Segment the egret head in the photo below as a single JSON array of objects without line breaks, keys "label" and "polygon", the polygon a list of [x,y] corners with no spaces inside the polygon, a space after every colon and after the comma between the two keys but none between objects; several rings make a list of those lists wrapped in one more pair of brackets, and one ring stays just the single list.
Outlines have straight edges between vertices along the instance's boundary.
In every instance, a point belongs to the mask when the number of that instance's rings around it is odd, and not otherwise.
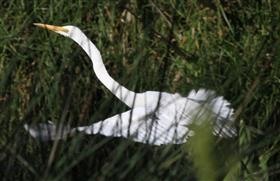
[{"label": "egret head", "polygon": [[72,34],[76,31],[74,30],[78,28],[77,27],[71,26],[57,26],[46,24],[38,23],[34,23],[34,25],[39,27],[45,29],[52,31],[67,37],[71,37],[71,33]]},{"label": "egret head", "polygon": [[77,27],[69,25],[67,26],[57,26],[46,24],[38,23],[34,23],[34,25],[44,29],[46,29],[54,32],[60,34],[73,40],[81,46],[87,42],[88,40],[87,38],[81,30]]}]

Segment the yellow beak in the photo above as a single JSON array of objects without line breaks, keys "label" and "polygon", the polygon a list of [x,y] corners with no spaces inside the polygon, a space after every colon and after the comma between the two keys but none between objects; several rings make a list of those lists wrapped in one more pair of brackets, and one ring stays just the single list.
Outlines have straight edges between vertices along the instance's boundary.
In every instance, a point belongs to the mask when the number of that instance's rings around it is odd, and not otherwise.
[{"label": "yellow beak", "polygon": [[33,23],[34,25],[44,29],[50,30],[56,32],[61,31],[67,33],[69,30],[61,26],[57,26],[45,24],[39,23]]}]

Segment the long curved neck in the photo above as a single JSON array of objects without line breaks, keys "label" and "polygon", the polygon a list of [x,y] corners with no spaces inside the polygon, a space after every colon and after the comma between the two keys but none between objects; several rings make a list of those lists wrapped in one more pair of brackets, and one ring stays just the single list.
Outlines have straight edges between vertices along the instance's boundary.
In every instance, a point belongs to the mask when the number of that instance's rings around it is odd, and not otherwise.
[{"label": "long curved neck", "polygon": [[73,38],[73,40],[79,44],[91,59],[93,65],[93,69],[98,79],[102,82],[104,86],[110,90],[116,97],[130,107],[133,107],[134,102],[136,94],[135,92],[129,90],[121,85],[110,76],[107,71],[102,59],[101,55],[99,51],[93,43],[81,32],[78,39]]}]

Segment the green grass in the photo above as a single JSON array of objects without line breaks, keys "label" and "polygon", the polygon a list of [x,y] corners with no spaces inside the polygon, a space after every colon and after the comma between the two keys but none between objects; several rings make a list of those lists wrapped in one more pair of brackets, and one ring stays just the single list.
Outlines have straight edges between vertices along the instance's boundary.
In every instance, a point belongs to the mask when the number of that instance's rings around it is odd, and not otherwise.
[{"label": "green grass", "polygon": [[[277,180],[280,172],[280,138],[279,134],[280,100],[280,4],[276,1],[264,0],[234,1],[205,1],[201,0],[177,1],[97,1],[93,3],[86,1],[23,1],[15,0],[3,2],[0,8],[0,162],[0,179],[5,180],[119,180],[127,179],[134,180],[203,180],[207,178],[214,180]],[[85,125],[110,116],[128,109],[113,96],[96,78],[92,69],[90,60],[80,48],[70,40],[53,33],[34,27],[33,22],[39,22],[60,25],[74,25],[81,28],[100,50],[107,68],[111,76],[130,89],[140,92],[151,90],[159,90],[187,95],[191,89],[202,87],[212,89],[230,101],[236,111],[236,124],[240,133],[235,139],[223,140],[216,138],[207,138],[207,134],[194,137],[186,145],[173,145],[158,147],[135,143],[122,139],[109,139],[102,136],[82,136],[64,141],[44,143],[32,139],[23,129],[24,123],[53,121],[57,123],[62,121],[69,122],[72,126]]]}]

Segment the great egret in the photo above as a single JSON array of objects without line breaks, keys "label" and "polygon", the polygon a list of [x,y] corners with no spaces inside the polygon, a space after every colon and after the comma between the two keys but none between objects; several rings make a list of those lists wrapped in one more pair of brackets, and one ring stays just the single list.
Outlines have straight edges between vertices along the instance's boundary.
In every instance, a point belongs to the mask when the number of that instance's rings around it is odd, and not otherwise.
[{"label": "great egret", "polygon": [[187,97],[183,97],[177,93],[173,94],[164,92],[149,91],[142,93],[136,93],[127,89],[114,80],[108,73],[105,67],[99,51],[96,47],[77,26],[57,26],[39,23],[35,23],[36,26],[56,32],[75,41],[87,54],[91,60],[93,65],[93,69],[97,77],[103,84],[107,88],[120,100],[128,106],[130,110],[103,120],[99,121],[88,126],[84,126],[71,129],[72,128],[61,125],[57,128],[52,122],[46,123],[41,123],[36,126],[24,125],[25,129],[30,133],[32,137],[47,140],[61,139],[76,132],[82,132],[88,134],[101,134],[106,136],[121,137],[129,138],[135,141],[154,145],[171,144],[180,144],[186,142],[187,138],[195,133],[189,127],[192,123],[199,124],[205,119],[210,120],[213,126],[213,134],[223,137],[231,137],[236,135],[236,130],[233,124],[233,110],[230,106],[230,103],[221,96],[216,98],[215,92],[210,90],[200,89],[198,91],[192,90]]}]

